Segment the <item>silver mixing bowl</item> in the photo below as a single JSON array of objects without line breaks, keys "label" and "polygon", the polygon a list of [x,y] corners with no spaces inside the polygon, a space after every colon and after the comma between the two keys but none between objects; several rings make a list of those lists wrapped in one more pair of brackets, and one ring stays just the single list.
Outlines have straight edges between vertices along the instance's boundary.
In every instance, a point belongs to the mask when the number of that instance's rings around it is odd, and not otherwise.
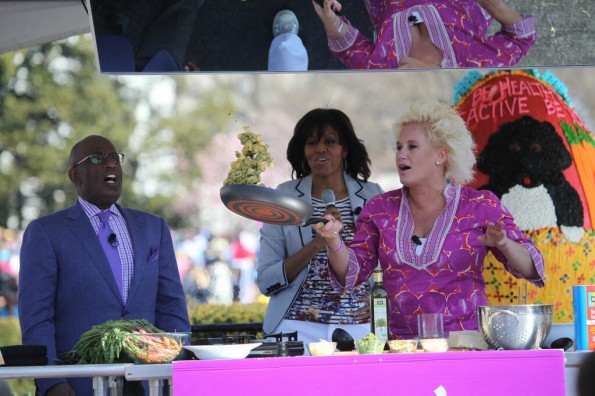
[{"label": "silver mixing bowl", "polygon": [[553,305],[541,304],[529,304],[527,305],[485,306],[478,307],[478,319],[479,329],[487,343],[491,349],[519,350],[532,349],[539,349],[549,333],[552,325],[552,321]]}]

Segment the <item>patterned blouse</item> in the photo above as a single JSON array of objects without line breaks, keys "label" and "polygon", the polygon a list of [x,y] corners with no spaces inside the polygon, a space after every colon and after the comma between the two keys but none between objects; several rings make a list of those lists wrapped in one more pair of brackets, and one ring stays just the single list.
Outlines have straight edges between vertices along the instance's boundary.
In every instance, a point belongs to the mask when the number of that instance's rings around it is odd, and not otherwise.
[{"label": "patterned blouse", "polygon": [[[285,319],[298,320],[331,324],[356,324],[367,323],[355,319],[354,312],[366,304],[357,300],[360,296],[369,299],[369,285],[366,281],[348,292],[337,293],[330,284],[329,277],[328,259],[324,248],[312,260],[308,274],[301,289],[294,302],[286,314]],[[353,238],[355,227],[349,197],[336,202],[336,207],[340,211],[343,224],[342,237],[346,243]],[[313,217],[320,217],[326,210],[325,204],[320,200],[312,198],[312,204],[314,208]],[[313,239],[315,235],[313,231]]]},{"label": "patterned blouse", "polygon": [[516,24],[503,26],[500,31],[489,37],[485,37],[493,18],[474,0],[443,0],[439,1],[417,0],[365,0],[376,34],[375,42],[364,36],[343,17],[343,22],[347,27],[347,32],[340,40],[329,35],[328,44],[334,56],[343,62],[346,67],[351,69],[398,68],[402,57],[408,56],[412,40],[411,27],[416,17],[422,20],[426,27],[433,43],[443,54],[441,68],[464,67],[503,67],[516,65],[520,60],[536,42],[535,23],[533,16],[521,14],[522,20]]},{"label": "patterned blouse", "polygon": [[383,280],[390,297],[389,327],[392,338],[410,338],[417,335],[417,314],[424,312],[443,313],[445,331],[478,330],[477,306],[488,305],[485,290],[485,284],[482,271],[485,256],[490,250],[510,273],[520,278],[520,274],[510,267],[504,255],[497,249],[488,247],[476,239],[485,233],[487,222],[503,221],[508,238],[521,244],[528,249],[540,277],[529,281],[539,287],[543,286],[544,264],[542,255],[525,235],[514,223],[512,216],[491,191],[480,191],[450,183],[444,190],[446,206],[437,219],[424,245],[420,256],[415,254],[415,245],[412,240],[414,226],[407,198],[407,188],[399,189],[376,196],[366,204],[358,218],[356,234],[349,247],[349,267],[344,288],[338,281],[331,270],[331,284],[338,291],[350,288],[365,281],[379,262],[384,272]]}]

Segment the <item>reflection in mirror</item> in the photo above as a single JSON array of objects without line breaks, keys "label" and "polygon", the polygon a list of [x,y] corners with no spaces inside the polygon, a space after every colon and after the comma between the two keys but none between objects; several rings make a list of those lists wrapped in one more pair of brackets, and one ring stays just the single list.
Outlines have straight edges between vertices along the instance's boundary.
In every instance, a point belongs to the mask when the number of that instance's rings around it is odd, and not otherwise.
[{"label": "reflection in mirror", "polygon": [[220,0],[88,0],[92,27],[101,72],[242,72],[367,69],[485,67],[530,67],[564,65],[589,65],[595,63],[595,26],[592,22],[595,6],[591,0],[575,0],[563,3],[545,3],[540,0],[467,0],[431,1],[330,0],[322,1],[287,0],[281,4],[275,2]]},{"label": "reflection in mirror", "polygon": [[[441,68],[514,66],[536,42],[535,16],[526,14],[519,14],[502,0],[441,1],[417,2],[386,2],[379,0],[372,0],[366,3],[374,29],[374,39],[365,36],[345,18],[338,15],[342,8],[338,0],[325,0],[322,7],[315,5],[314,7],[324,26],[330,50],[349,69]],[[502,26],[494,35],[487,37],[488,29],[494,19]]]},{"label": "reflection in mirror", "polygon": [[121,0],[102,0],[100,1],[91,1],[91,15],[96,15],[92,22],[100,70],[108,72],[174,72],[184,70],[193,70],[194,66],[190,62],[186,62],[186,49],[193,33],[197,12],[205,0],[149,0],[143,4]]}]

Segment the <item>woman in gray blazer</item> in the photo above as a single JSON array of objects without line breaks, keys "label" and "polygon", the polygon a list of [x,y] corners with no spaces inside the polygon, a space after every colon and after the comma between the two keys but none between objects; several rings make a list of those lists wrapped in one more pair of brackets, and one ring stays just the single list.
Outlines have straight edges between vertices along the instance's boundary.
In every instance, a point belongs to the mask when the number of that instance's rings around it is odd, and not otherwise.
[{"label": "woman in gray blazer", "polygon": [[[357,340],[370,332],[369,285],[365,284],[350,293],[338,294],[332,289],[328,275],[328,263],[324,242],[309,226],[284,226],[265,224],[262,228],[257,272],[258,276],[257,282],[262,293],[270,297],[263,325],[264,332],[268,334],[298,331],[298,340],[307,343],[321,339],[330,340],[333,331],[338,327],[347,331]],[[366,181],[370,175],[370,160],[363,142],[356,136],[350,119],[338,109],[314,109],[302,117],[297,123],[287,149],[287,157],[293,168],[292,175],[295,179],[282,183],[276,189],[309,201],[314,207],[313,217],[329,213],[343,222],[342,238],[348,243],[353,237],[358,213],[369,199],[382,191],[378,184]],[[322,193],[326,190],[332,190],[334,194]]]}]

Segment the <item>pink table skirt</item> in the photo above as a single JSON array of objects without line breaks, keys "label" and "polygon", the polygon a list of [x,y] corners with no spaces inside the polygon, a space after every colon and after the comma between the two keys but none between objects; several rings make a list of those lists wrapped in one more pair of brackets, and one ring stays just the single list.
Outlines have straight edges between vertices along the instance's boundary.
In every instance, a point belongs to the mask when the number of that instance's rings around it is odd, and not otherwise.
[{"label": "pink table skirt", "polygon": [[196,395],[204,396],[213,395],[303,396],[316,395],[391,395],[468,396],[495,395],[566,395],[563,350],[530,350],[526,351],[486,351],[400,354],[388,353],[376,355],[347,355],[323,357],[310,357],[256,358],[231,360],[193,361],[174,362],[172,366],[173,392],[175,396]]}]

